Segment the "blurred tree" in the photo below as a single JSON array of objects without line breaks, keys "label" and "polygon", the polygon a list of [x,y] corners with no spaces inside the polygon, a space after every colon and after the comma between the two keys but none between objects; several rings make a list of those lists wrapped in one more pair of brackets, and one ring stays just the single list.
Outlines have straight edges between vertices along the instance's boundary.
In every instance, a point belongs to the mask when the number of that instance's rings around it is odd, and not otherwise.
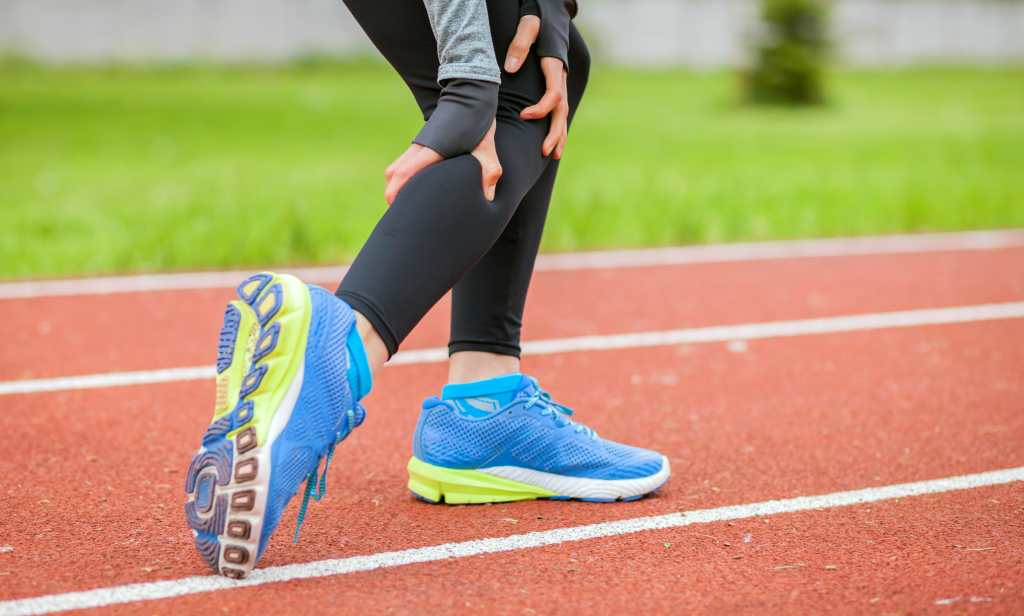
[{"label": "blurred tree", "polygon": [[824,99],[824,71],[829,49],[828,23],[829,7],[826,0],[761,0],[763,30],[755,49],[754,65],[745,74],[746,95],[749,100],[758,103],[802,105],[821,103]]}]

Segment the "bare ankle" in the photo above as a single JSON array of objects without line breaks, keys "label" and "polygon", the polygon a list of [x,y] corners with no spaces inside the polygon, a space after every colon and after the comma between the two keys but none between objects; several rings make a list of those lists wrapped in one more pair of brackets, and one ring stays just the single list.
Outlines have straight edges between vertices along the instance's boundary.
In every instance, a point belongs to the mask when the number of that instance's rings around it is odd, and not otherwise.
[{"label": "bare ankle", "polygon": [[520,370],[520,361],[517,357],[492,353],[471,351],[456,352],[450,356],[448,384],[464,383],[488,379],[521,371]]},{"label": "bare ankle", "polygon": [[388,359],[388,350],[383,340],[369,321],[360,313],[356,310],[356,326],[363,344],[369,366],[372,374],[376,374]]}]

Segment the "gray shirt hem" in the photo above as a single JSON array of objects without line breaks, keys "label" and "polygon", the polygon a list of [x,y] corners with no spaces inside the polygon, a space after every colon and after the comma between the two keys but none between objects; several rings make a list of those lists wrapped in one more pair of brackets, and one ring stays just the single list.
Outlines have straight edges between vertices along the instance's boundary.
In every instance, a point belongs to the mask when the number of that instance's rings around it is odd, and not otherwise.
[{"label": "gray shirt hem", "polygon": [[501,81],[501,74],[496,64],[492,65],[471,63],[451,63],[440,66],[438,73],[438,83],[453,79],[473,79],[495,83],[500,85]]}]

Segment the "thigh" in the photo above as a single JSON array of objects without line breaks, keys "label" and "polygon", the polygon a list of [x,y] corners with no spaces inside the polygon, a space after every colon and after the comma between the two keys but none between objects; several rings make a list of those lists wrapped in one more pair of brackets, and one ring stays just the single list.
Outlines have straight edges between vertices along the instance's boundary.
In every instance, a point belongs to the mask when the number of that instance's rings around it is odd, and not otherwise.
[{"label": "thigh", "polygon": [[[426,311],[487,254],[504,231],[526,196],[549,168],[550,160],[541,157],[540,148],[548,122],[524,122],[516,115],[499,117],[496,144],[505,171],[493,203],[485,201],[480,184],[480,166],[471,155],[458,156],[429,167],[411,179],[378,224],[341,283],[338,293],[369,319],[393,352]],[[517,299],[524,295],[535,246],[523,251],[518,249],[497,257],[501,261],[512,264],[519,273],[511,276],[520,282],[509,283],[508,274],[497,280],[514,301],[502,308],[502,315],[522,312],[516,309]],[[532,104],[544,86],[535,68],[506,80],[501,89],[529,98],[526,104]],[[508,239],[518,236],[532,242],[539,240],[544,212],[535,212],[541,216],[520,218]],[[369,0],[348,0],[356,15],[386,31],[389,21],[375,11]],[[502,20],[498,41],[509,38],[518,20],[518,12],[501,11],[493,12],[491,21]],[[391,50],[379,37],[375,42],[388,50],[389,58],[400,71],[411,70],[405,60],[418,67],[419,60]],[[551,170],[546,186],[553,182],[554,174]],[[538,199],[546,207],[547,193]],[[531,260],[528,264],[516,260],[524,256]]]},{"label": "thigh", "polygon": [[431,115],[441,90],[436,80],[439,66],[436,41],[422,0],[343,0],[357,22],[381,54],[398,73],[410,89],[425,117]]},{"label": "thigh", "polygon": [[[344,0],[347,7],[371,41],[409,87],[425,117],[432,113],[441,90],[437,82],[438,63],[436,42],[422,0]],[[539,65],[532,53],[516,74],[503,73],[497,115],[499,120],[531,127],[536,132],[546,131],[547,120],[525,122],[518,117],[522,109],[535,103],[544,94],[545,84]],[[502,62],[518,27],[520,4],[517,0],[488,0],[488,12],[496,58]]]}]

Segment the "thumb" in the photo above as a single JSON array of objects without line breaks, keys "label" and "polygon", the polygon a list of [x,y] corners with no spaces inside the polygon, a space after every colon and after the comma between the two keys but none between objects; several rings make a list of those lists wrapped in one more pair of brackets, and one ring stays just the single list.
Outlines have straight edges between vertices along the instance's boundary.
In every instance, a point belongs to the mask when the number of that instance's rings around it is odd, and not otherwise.
[{"label": "thumb", "polygon": [[482,173],[482,187],[484,195],[488,201],[494,201],[496,193],[496,187],[500,180],[503,170],[497,159],[496,152],[493,152],[492,155],[481,161]]}]

